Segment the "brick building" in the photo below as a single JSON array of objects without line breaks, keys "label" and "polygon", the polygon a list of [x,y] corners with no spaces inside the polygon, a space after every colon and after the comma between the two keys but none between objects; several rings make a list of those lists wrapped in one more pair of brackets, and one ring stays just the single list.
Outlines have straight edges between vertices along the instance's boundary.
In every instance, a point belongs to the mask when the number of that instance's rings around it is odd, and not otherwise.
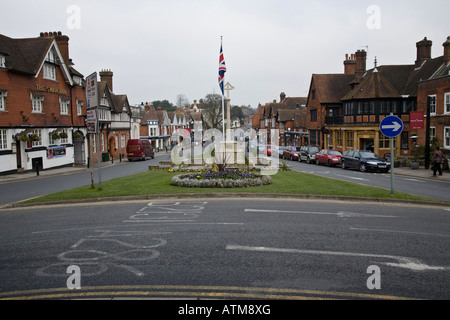
[{"label": "brick building", "polygon": [[[100,144],[98,147],[96,139],[91,139],[93,150],[92,158],[95,163],[98,159],[99,154],[102,161],[114,161],[114,159],[122,159],[126,157],[126,146],[131,134],[131,128],[133,114],[126,94],[113,94],[113,72],[110,70],[103,70],[99,72],[100,80],[98,83],[99,115],[98,113],[100,136]],[[135,116],[140,117],[137,113]]]},{"label": "brick building", "polygon": [[417,58],[414,64],[400,65],[377,66],[375,61],[374,69],[366,70],[366,51],[359,50],[353,55],[347,55],[344,64],[344,73],[332,75],[312,75],[307,107],[308,111],[308,127],[310,134],[310,143],[325,148],[332,148],[344,151],[350,149],[358,149],[371,150],[378,154],[383,155],[390,152],[389,139],[382,134],[379,127],[382,120],[391,113],[401,118],[405,126],[402,134],[395,138],[395,156],[411,156],[414,143],[411,138],[417,136],[424,138],[426,129],[412,129],[411,116],[425,113],[427,96],[432,95],[439,96],[438,102],[442,108],[434,108],[437,114],[433,114],[432,120],[435,124],[435,136],[440,136],[441,142],[445,135],[445,123],[449,122],[444,108],[449,91],[448,78],[448,63],[445,59],[449,47],[444,43],[445,52],[443,57],[431,58],[431,41],[426,38],[416,43],[417,51]]},{"label": "brick building", "polygon": [[69,57],[69,38],[59,32],[46,32],[35,38],[15,39],[0,34],[0,174],[32,170],[37,168],[45,169],[86,163],[87,157],[85,118],[86,110],[83,83],[83,75],[74,69],[72,61]]}]

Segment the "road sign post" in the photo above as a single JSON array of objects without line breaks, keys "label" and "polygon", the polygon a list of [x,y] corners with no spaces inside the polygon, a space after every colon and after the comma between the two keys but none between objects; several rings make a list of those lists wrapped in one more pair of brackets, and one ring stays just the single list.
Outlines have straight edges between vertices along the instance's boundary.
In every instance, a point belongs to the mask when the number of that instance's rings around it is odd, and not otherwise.
[{"label": "road sign post", "polygon": [[382,134],[390,138],[390,159],[391,181],[391,195],[394,195],[394,138],[401,134],[404,128],[402,120],[391,113],[391,115],[383,119],[380,125],[380,129]]},{"label": "road sign post", "polygon": [[[98,111],[99,105],[98,92],[97,75],[96,71],[86,78],[86,90],[87,112],[87,122],[88,132],[92,134],[96,134],[97,142],[98,168],[99,189],[102,190],[101,164],[100,151],[100,136]],[[91,168],[91,174],[92,186],[93,184],[93,165]]]}]

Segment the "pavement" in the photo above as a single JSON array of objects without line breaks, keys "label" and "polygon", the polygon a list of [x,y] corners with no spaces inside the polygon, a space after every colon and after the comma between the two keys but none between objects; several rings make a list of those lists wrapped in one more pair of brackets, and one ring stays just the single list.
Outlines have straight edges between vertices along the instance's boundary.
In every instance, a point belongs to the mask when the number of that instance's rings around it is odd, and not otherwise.
[{"label": "pavement", "polygon": [[[39,176],[37,176],[36,172],[32,172],[18,173],[6,175],[0,175],[0,183],[4,183],[34,179],[64,174],[65,175],[78,172],[87,171],[91,170],[86,166],[80,166],[76,167],[65,167],[53,169],[49,169],[45,170],[39,172]],[[450,182],[450,171],[444,171],[442,176],[437,175],[436,177],[433,177],[433,172],[429,169],[425,169],[423,166],[417,169],[413,169],[406,167],[400,167],[398,168],[394,168],[394,174],[401,176],[408,176],[414,178],[430,179]],[[109,162],[104,162],[101,164],[102,168],[105,167],[115,166],[124,163],[117,160],[113,163]],[[96,164],[94,168],[98,167]]]}]

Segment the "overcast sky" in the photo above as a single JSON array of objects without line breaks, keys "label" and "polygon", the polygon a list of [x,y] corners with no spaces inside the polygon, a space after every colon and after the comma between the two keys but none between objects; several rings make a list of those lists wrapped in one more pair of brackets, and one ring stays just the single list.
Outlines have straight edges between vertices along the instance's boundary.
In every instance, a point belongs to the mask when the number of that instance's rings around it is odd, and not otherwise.
[{"label": "overcast sky", "polygon": [[307,96],[312,73],[342,73],[344,56],[360,49],[368,50],[367,67],[372,69],[375,55],[379,65],[412,64],[416,57],[416,42],[426,37],[433,41],[432,57],[441,56],[443,52],[442,44],[450,34],[450,0],[415,1],[411,0],[332,1],[268,0],[151,0],[144,1],[92,0],[17,0],[2,2],[1,33],[12,38],[38,37],[40,32],[59,31],[70,37],[70,56],[75,64],[75,68],[86,76],[101,69],[111,69],[114,73],[114,94],[127,94],[131,104],[165,99],[175,104],[177,95],[184,94],[191,102],[203,98],[210,93],[220,93],[218,82],[218,64],[221,35],[227,70],[224,82],[230,82],[236,89],[231,92],[231,104],[256,106],[279,98],[281,91],[289,97]]}]

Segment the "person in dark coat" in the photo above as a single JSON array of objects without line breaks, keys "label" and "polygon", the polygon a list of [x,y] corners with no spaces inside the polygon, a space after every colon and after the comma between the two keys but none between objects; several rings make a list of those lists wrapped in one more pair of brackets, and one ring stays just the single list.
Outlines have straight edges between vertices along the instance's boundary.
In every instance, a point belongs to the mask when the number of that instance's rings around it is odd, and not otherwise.
[{"label": "person in dark coat", "polygon": [[442,176],[442,169],[441,164],[443,164],[445,159],[445,156],[438,146],[436,149],[433,154],[432,158],[433,164],[433,176],[436,176],[436,172],[438,171],[440,176]]}]

